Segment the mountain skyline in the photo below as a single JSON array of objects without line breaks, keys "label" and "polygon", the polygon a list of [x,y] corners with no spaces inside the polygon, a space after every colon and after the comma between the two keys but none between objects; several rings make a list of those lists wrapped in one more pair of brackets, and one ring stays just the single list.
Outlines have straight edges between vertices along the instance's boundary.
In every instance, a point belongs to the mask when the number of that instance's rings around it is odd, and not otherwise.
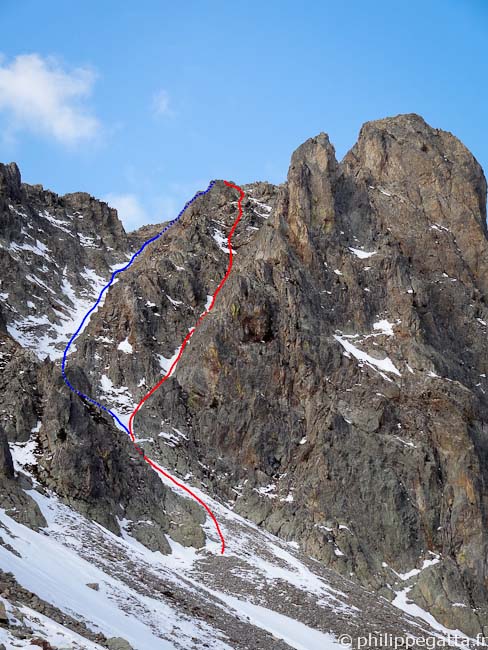
[{"label": "mountain skyline", "polygon": [[368,5],[358,1],[346,4],[309,2],[304,10],[292,2],[248,3],[243,8],[216,2],[179,5],[148,1],[143,13],[115,3],[86,2],[78,8],[56,0],[44,7],[34,1],[1,3],[0,16],[3,27],[0,66],[0,159],[17,161],[26,182],[41,183],[59,194],[83,190],[108,201],[118,209],[128,230],[174,217],[189,196],[215,178],[230,178],[245,185],[258,179],[276,184],[285,182],[289,153],[311,134],[328,131],[340,160],[355,142],[362,122],[382,116],[418,112],[430,122],[459,135],[486,170],[488,166],[488,143],[483,124],[487,92],[482,82],[488,40],[488,10],[484,2],[412,2],[392,9],[386,0]]}]

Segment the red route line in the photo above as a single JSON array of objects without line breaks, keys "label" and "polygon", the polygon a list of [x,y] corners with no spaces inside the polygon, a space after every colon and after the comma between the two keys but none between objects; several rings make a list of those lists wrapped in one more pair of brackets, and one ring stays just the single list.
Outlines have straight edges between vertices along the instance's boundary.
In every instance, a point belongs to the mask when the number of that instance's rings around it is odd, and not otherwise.
[{"label": "red route line", "polygon": [[167,472],[162,469],[156,462],[144,454],[143,450],[137,445],[133,429],[133,421],[136,415],[142,406],[155,392],[164,383],[169,379],[181,357],[185,348],[196,330],[203,320],[210,312],[214,306],[216,298],[218,294],[227,280],[231,272],[233,264],[232,237],[239,222],[242,216],[242,202],[245,195],[244,191],[238,186],[225,180],[225,185],[236,190],[240,193],[240,197],[238,201],[238,215],[229,232],[227,240],[229,252],[229,263],[225,274],[214,293],[209,306],[201,315],[194,326],[185,337],[177,355],[167,372],[159,381],[140,401],[132,413],[129,420],[128,426],[131,439],[136,449],[143,457],[146,462],[155,470],[170,480],[177,486],[186,492],[204,508],[212,520],[215,526],[221,541],[221,553],[225,553],[225,540],[218,522],[215,516],[207,504],[196,494],[189,488]]}]

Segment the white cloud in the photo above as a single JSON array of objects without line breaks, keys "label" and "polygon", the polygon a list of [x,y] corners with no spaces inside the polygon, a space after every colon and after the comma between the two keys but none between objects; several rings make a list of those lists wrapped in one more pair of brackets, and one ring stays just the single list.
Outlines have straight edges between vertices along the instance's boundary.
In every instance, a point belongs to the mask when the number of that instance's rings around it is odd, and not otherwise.
[{"label": "white cloud", "polygon": [[152,105],[153,112],[157,115],[171,115],[170,102],[168,93],[164,90],[160,90],[153,96]]},{"label": "white cloud", "polygon": [[52,137],[64,144],[75,144],[83,140],[91,139],[99,132],[100,123],[89,111],[82,101],[91,94],[95,78],[94,72],[86,68],[77,68],[70,71],[63,70],[59,63],[51,58],[42,58],[39,54],[18,55],[9,63],[0,59],[0,110],[6,114],[9,120],[8,129],[14,132],[24,129]]},{"label": "white cloud", "polygon": [[122,194],[110,193],[103,198],[111,207],[116,209],[126,231],[131,231],[149,223],[150,220],[144,208],[135,194]]}]

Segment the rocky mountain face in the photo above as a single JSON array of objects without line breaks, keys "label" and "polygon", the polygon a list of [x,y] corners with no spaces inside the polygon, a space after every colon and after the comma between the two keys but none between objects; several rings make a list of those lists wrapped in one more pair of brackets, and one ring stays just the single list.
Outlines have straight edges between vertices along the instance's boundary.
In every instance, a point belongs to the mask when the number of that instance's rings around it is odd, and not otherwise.
[{"label": "rocky mountain face", "polygon": [[[306,141],[292,156],[287,182],[279,187],[259,182],[244,187],[243,216],[233,237],[233,269],[212,310],[192,338],[172,376],[139,411],[133,427],[140,447],[161,466],[215,500],[228,542],[259,536],[259,557],[266,557],[264,539],[300,546],[300,558],[338,584],[359,611],[361,598],[372,589],[378,596],[375,626],[405,631],[405,620],[381,609],[384,599],[409,612],[429,612],[442,625],[474,636],[488,633],[487,503],[488,495],[488,355],[485,344],[488,325],[488,255],[485,176],[475,159],[453,135],[430,127],[417,115],[405,115],[364,124],[357,143],[340,163],[325,133]],[[0,260],[1,270],[0,355],[3,404],[0,416],[0,503],[18,523],[40,530],[47,521],[33,493],[57,494],[65,504],[119,536],[131,536],[150,549],[171,556],[175,543],[204,550],[194,574],[211,575],[212,588],[250,596],[235,576],[260,573],[245,554],[234,560],[206,555],[215,535],[201,508],[152,474],[108,416],[65,389],[58,364],[64,346],[116,266],[122,266],[153,227],[126,236],[114,210],[83,193],[59,197],[36,186],[22,185],[16,165],[0,166]],[[180,221],[121,274],[80,335],[67,362],[67,376],[77,388],[114,410],[123,420],[163,374],[224,276],[229,262],[226,238],[237,216],[237,192],[220,181],[187,209]],[[280,609],[273,609],[336,636],[348,628],[336,611],[331,620],[319,607],[312,623],[300,607]],[[250,647],[282,647],[281,643],[249,637]],[[237,534],[233,522],[237,520],[255,524]],[[29,507],[16,507],[15,499],[29,499]],[[311,605],[301,591],[302,605]]]},{"label": "rocky mountain face", "polygon": [[2,313],[10,334],[26,348],[35,351],[40,358],[59,359],[68,340],[84,314],[92,305],[105,277],[113,267],[127,259],[131,246],[115,211],[105,204],[84,193],[69,194],[61,197],[36,185],[22,184],[17,166],[13,163],[0,166],[0,211],[2,222],[0,257]]},{"label": "rocky mountain face", "polygon": [[[132,446],[114,431],[112,420],[89,403],[82,401],[67,389],[59,370],[59,364],[51,361],[60,359],[67,342],[94,301],[114,268],[126,264],[132,247],[114,210],[85,194],[78,193],[59,197],[41,187],[21,184],[18,168],[13,164],[0,168],[0,205],[4,207],[1,218],[0,263],[2,271],[2,314],[0,334],[0,387],[3,399],[0,421],[9,440],[29,466],[35,464],[35,478],[48,488],[54,489],[82,512],[114,532],[120,532],[118,520],[127,517],[135,521],[133,534],[150,548],[168,552],[169,548],[165,533],[174,528],[174,538],[188,544],[202,545],[204,537],[201,527],[205,517],[197,506],[167,490],[133,453]],[[82,370],[76,367],[71,370],[71,378],[79,389],[87,393],[93,392]]]}]

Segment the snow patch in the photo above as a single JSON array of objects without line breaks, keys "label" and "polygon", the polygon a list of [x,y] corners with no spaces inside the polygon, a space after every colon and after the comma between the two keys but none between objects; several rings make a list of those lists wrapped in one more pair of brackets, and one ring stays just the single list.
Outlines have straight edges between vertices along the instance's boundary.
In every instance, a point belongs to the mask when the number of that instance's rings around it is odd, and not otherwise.
[{"label": "snow patch", "polygon": [[251,623],[267,631],[283,641],[296,650],[309,650],[316,648],[322,650],[338,650],[343,646],[330,634],[321,632],[309,627],[302,623],[265,607],[241,600],[227,594],[219,594],[213,591],[227,604],[242,616],[246,617]]},{"label": "snow patch", "polygon": [[102,402],[110,403],[112,409],[116,411],[120,419],[124,424],[128,424],[128,419],[135,407],[134,399],[128,387],[124,386],[119,387],[115,387],[113,383],[107,375],[102,374],[100,380],[100,391],[103,397]]},{"label": "snow patch", "polygon": [[[0,545],[0,563],[3,570],[12,572],[22,586],[34,592],[63,611],[84,621],[93,632],[100,632],[109,637],[123,637],[137,650],[175,650],[182,645],[190,648],[192,637],[204,638],[210,647],[222,650],[231,650],[207,624],[191,618],[161,599],[143,594],[131,587],[129,582],[111,575],[101,552],[93,564],[82,557],[84,543],[78,537],[88,531],[91,537],[98,535],[101,541],[110,539],[112,545],[125,545],[123,541],[73,512],[34,491],[29,491],[30,495],[37,501],[49,525],[41,534],[17,523],[0,510],[0,519],[3,525],[2,536],[21,556],[16,556],[4,547]],[[95,591],[86,586],[90,581],[100,584],[99,591]],[[174,642],[174,627],[178,628],[178,643]],[[95,644],[85,648],[98,648]]]},{"label": "snow patch", "polygon": [[252,197],[248,197],[250,201],[254,203],[262,210],[266,213],[259,212],[258,210],[254,209],[255,214],[261,218],[266,219],[270,218],[269,217],[270,212],[272,211],[272,207],[263,203]]},{"label": "snow patch", "polygon": [[96,248],[98,247],[96,242],[94,238],[83,234],[78,232],[77,234],[80,241],[80,244],[84,247],[92,248]]},{"label": "snow patch", "polygon": [[349,342],[344,336],[334,335],[334,338],[341,344],[348,354],[353,356],[359,361],[365,363],[374,369],[394,374],[401,377],[401,374],[391,361],[389,357],[385,357],[384,359],[377,359],[366,353],[360,350]]},{"label": "snow patch", "polygon": [[167,376],[169,377],[173,375],[177,365],[175,362],[181,350],[181,345],[175,351],[171,358],[167,358],[162,355],[157,355],[158,360],[161,368],[165,376],[170,370],[172,367],[171,373]]},{"label": "snow patch", "polygon": [[435,223],[431,225],[430,228],[431,229],[435,230],[440,231],[450,232],[449,228],[448,228],[437,223]]},{"label": "snow patch", "polygon": [[133,352],[133,346],[129,343],[128,336],[127,338],[120,342],[117,348],[119,350],[125,353],[126,354],[132,354]]},{"label": "snow patch", "polygon": [[17,252],[24,251],[31,252],[36,255],[42,257],[53,264],[53,259],[49,256],[50,249],[43,243],[37,239],[35,245],[29,244],[25,242],[21,243],[11,242],[8,250],[12,252]]},{"label": "snow patch", "polygon": [[379,332],[379,334],[390,336],[394,336],[393,326],[387,319],[383,319],[378,321],[373,324],[373,329]]},{"label": "snow patch", "polygon": [[[219,248],[226,253],[229,254],[229,248],[228,241],[220,230],[216,229],[214,231],[213,238],[216,242]],[[235,252],[232,248],[232,252],[235,253]]]},{"label": "snow patch", "polygon": [[476,641],[466,636],[462,631],[447,628],[441,624],[430,614],[408,599],[408,594],[413,587],[407,587],[401,591],[397,592],[392,604],[399,609],[411,615],[428,623],[438,634],[439,638],[447,639],[449,643],[465,649],[467,641]]},{"label": "snow patch", "polygon": [[351,247],[349,247],[349,249],[354,255],[360,259],[366,259],[373,256],[377,254],[377,251],[367,252],[363,250]]},{"label": "snow patch", "polygon": [[[35,465],[37,461],[35,454],[37,443],[35,439],[30,439],[26,442],[9,443],[10,450],[14,466],[14,470],[17,472],[21,471],[27,466]],[[40,422],[38,430],[36,427],[31,431],[36,432],[40,429]]]},{"label": "snow patch", "polygon": [[[96,643],[90,641],[44,615],[26,606],[19,607],[19,609],[23,616],[23,624],[32,629],[37,637],[41,637],[48,640],[51,646],[63,648],[69,648],[73,650],[103,650],[102,646]],[[40,645],[31,645],[29,641],[25,641],[21,646],[18,639],[12,636],[12,641],[17,641],[8,647],[23,647],[27,650],[36,648],[38,650]],[[9,633],[5,630],[4,632]]]},{"label": "snow patch", "polygon": [[176,307],[182,305],[183,303],[183,302],[176,300],[172,298],[167,294],[165,294],[167,299],[171,302],[172,305]]},{"label": "snow patch", "polygon": [[45,210],[44,211],[39,212],[39,216],[45,219],[57,228],[72,237],[75,237],[71,230],[65,226],[71,227],[71,222],[56,218]]},{"label": "snow patch", "polygon": [[[93,270],[85,267],[79,274],[88,284],[88,288],[80,289],[76,293],[64,269],[61,285],[61,296],[38,277],[34,275],[26,275],[26,279],[52,294],[63,309],[65,313],[58,311],[58,322],[51,322],[46,315],[40,316],[30,315],[25,318],[19,319],[9,324],[7,328],[11,336],[24,347],[31,349],[42,361],[49,356],[53,361],[62,358],[65,347],[77,327],[82,321],[85,315],[93,305],[95,299],[106,284],[106,280],[100,276]],[[88,318],[79,333],[80,335],[90,322]],[[69,350],[75,352],[76,348],[73,344]],[[106,292],[99,305],[103,305]],[[117,269],[117,265],[110,269],[111,272]],[[38,326],[43,326],[42,330]]]},{"label": "snow patch", "polygon": [[204,311],[204,313],[208,311],[209,310],[213,300],[213,296],[211,295],[207,295]]},{"label": "snow patch", "polygon": [[419,574],[430,566],[434,566],[440,562],[440,557],[436,555],[429,559],[424,560],[421,568],[415,568],[403,574],[394,572],[402,581],[406,581],[415,576]]}]

